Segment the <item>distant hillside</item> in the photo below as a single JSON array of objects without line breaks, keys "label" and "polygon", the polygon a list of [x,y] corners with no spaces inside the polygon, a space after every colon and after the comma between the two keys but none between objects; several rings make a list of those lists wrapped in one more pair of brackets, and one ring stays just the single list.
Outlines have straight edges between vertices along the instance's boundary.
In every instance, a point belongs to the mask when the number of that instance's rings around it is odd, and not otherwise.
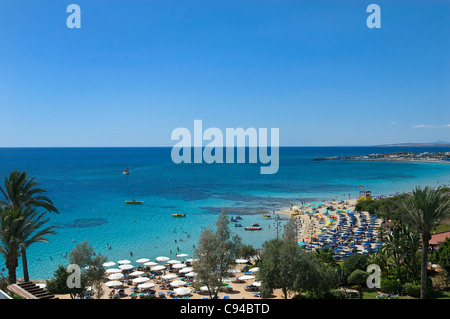
[{"label": "distant hillside", "polygon": [[389,144],[379,145],[375,145],[375,147],[450,147],[450,142],[440,141],[435,141],[437,142],[423,143],[407,143]]}]

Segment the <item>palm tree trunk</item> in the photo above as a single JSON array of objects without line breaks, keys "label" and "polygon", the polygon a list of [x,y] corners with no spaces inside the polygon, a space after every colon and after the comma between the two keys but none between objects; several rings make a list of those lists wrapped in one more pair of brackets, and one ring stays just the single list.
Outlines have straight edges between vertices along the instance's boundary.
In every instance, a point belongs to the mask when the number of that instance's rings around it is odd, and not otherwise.
[{"label": "palm tree trunk", "polygon": [[27,282],[29,281],[29,275],[27,265],[26,251],[24,247],[23,246],[21,250],[22,256],[23,271],[24,277],[24,281]]},{"label": "palm tree trunk", "polygon": [[421,270],[421,281],[420,298],[422,299],[426,299],[427,285],[427,270],[428,256],[429,240],[431,239],[431,235],[423,232],[422,237],[422,242],[423,246],[422,249]]},{"label": "palm tree trunk", "polygon": [[17,280],[16,275],[16,269],[18,265],[18,263],[17,259],[13,260],[9,259],[11,260],[7,260],[6,265],[6,266],[8,270],[8,279],[10,284],[12,284],[16,283]]}]

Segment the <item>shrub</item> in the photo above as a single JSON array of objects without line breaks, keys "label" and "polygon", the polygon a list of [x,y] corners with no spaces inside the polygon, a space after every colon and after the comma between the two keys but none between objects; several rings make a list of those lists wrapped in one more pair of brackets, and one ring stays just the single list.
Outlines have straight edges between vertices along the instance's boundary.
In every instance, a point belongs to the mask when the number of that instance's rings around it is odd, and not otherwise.
[{"label": "shrub", "polygon": [[403,289],[406,294],[412,297],[419,298],[420,296],[420,284],[411,283],[407,283],[403,285]]},{"label": "shrub", "polygon": [[325,294],[324,298],[327,299],[349,299],[349,295],[344,291],[340,290],[332,289]]},{"label": "shrub", "polygon": [[385,293],[394,294],[399,294],[402,290],[403,287],[402,286],[398,280],[386,278],[381,278],[381,286],[380,290]]}]

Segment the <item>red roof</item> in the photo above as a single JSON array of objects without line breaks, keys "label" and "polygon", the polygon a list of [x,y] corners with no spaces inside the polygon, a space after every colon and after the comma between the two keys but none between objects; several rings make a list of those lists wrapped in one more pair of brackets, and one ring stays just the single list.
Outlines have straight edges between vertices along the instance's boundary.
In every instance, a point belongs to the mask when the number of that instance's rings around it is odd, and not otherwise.
[{"label": "red roof", "polygon": [[433,235],[432,236],[431,241],[430,239],[429,244],[434,245],[441,243],[445,241],[447,237],[450,237],[450,231],[446,231],[448,232],[444,232]]}]

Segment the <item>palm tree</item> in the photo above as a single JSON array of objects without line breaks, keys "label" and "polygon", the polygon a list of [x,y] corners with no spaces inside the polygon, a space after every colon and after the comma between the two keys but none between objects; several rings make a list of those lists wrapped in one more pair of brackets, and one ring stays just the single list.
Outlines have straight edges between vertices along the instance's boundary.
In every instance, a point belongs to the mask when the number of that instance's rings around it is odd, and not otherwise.
[{"label": "palm tree", "polygon": [[[26,172],[21,172],[16,170],[5,176],[4,189],[0,186],[0,190],[3,195],[5,200],[0,200],[0,206],[6,206],[21,212],[23,218],[27,220],[26,225],[22,231],[15,234],[20,242],[20,250],[22,257],[25,281],[29,280],[26,255],[26,248],[31,244],[35,242],[42,242],[47,240],[43,236],[55,233],[51,230],[55,227],[51,227],[38,231],[38,229],[49,220],[42,221],[44,214],[38,215],[33,209],[41,207],[49,212],[59,213],[50,199],[42,195],[47,190],[36,187],[40,185],[34,178],[29,179]],[[31,234],[36,231],[37,233],[33,235]]]},{"label": "palm tree", "polygon": [[416,189],[404,199],[403,206],[408,213],[408,216],[411,223],[421,233],[422,245],[421,274],[421,288],[420,295],[421,299],[426,299],[427,274],[428,250],[431,237],[431,231],[439,222],[450,214],[450,197],[439,189],[434,190],[429,187],[421,188],[416,186]]},{"label": "palm tree", "polygon": [[17,170],[11,172],[9,176],[5,176],[4,190],[0,185],[0,190],[6,200],[0,201],[0,205],[11,206],[15,208],[34,207],[41,207],[50,212],[58,213],[58,211],[55,207],[50,199],[40,194],[47,192],[46,190],[41,188],[36,188],[40,183],[36,182],[34,178],[29,179],[26,172],[20,172]]},{"label": "palm tree", "polygon": [[20,244],[17,235],[22,232],[24,221],[24,219],[19,209],[14,209],[10,207],[0,208],[0,252],[4,257],[8,271],[8,279],[10,283],[16,283],[16,269],[18,265],[18,260],[20,253]]},{"label": "palm tree", "polygon": [[39,242],[48,242],[48,240],[45,236],[57,233],[53,230],[58,226],[52,226],[40,229],[43,225],[47,223],[49,219],[43,219],[46,213],[39,213],[34,210],[30,208],[26,208],[23,213],[25,220],[21,232],[18,236],[20,247],[20,251],[22,256],[22,260],[24,279],[25,282],[29,281],[28,266],[27,268],[26,250],[31,244]]}]

